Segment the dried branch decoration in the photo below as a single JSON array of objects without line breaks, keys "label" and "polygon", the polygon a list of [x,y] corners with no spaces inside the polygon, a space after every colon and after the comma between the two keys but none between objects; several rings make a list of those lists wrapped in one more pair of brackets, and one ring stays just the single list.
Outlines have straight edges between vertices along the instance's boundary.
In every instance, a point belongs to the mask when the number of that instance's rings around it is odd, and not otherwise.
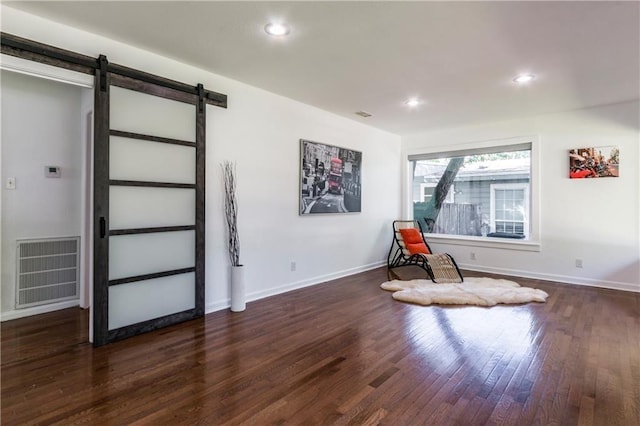
[{"label": "dried branch decoration", "polygon": [[225,195],[225,213],[227,225],[228,249],[230,262],[232,266],[240,266],[239,257],[240,259],[240,248],[238,235],[237,216],[238,208],[236,194],[236,164],[229,161],[225,161],[221,165],[223,176]]}]

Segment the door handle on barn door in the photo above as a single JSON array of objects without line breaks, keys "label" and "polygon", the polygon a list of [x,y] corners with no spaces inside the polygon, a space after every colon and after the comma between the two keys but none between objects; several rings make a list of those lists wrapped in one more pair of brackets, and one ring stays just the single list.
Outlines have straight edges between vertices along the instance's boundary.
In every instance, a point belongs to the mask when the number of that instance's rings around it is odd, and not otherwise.
[{"label": "door handle on barn door", "polygon": [[100,217],[99,221],[100,233],[100,238],[104,238],[106,235],[106,222],[104,217]]}]

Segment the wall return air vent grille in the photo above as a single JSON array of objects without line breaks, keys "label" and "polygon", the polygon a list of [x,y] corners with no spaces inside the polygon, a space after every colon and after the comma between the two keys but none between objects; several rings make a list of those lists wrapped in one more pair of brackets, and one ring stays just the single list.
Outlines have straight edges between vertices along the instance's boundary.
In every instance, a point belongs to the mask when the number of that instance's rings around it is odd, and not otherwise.
[{"label": "wall return air vent grille", "polygon": [[79,237],[71,237],[69,238],[41,239],[37,240],[21,240],[17,241],[16,308],[24,308],[78,298],[79,284]]}]

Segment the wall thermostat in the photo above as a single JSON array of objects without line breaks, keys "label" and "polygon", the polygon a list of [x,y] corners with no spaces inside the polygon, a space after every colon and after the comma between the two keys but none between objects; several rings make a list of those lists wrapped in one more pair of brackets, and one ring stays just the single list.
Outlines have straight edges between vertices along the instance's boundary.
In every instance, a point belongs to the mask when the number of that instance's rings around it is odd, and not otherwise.
[{"label": "wall thermostat", "polygon": [[61,176],[61,168],[58,166],[45,166],[45,177],[50,178],[60,178]]}]

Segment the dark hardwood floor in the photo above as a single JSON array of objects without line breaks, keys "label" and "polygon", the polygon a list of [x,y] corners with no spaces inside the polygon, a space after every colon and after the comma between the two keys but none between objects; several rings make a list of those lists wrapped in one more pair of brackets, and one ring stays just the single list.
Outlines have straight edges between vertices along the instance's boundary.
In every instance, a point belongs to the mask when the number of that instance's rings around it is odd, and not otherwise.
[{"label": "dark hardwood floor", "polygon": [[2,323],[1,396],[2,425],[45,424],[241,424],[295,424],[482,425],[487,424],[640,425],[640,294],[515,278],[520,284],[543,289],[550,294],[548,303],[490,307],[424,307],[397,302],[378,285],[386,280],[386,269],[379,269],[254,302],[242,313],[222,312],[95,349],[87,341],[87,312],[72,309]]}]

